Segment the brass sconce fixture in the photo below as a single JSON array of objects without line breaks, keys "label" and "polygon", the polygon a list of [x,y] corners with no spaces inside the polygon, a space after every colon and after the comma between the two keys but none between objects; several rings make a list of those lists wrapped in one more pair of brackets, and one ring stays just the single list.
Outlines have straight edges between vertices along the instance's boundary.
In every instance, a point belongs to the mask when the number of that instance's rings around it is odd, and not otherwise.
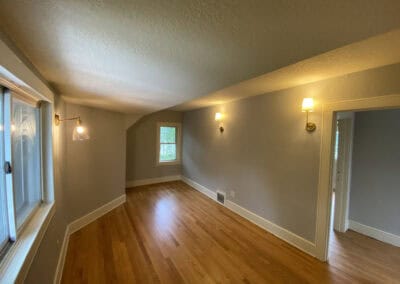
[{"label": "brass sconce fixture", "polygon": [[82,124],[82,122],[80,118],[80,116],[71,118],[61,119],[59,115],[57,114],[55,114],[55,125],[58,126],[59,126],[61,122],[66,121],[71,121],[75,120],[76,122],[76,126],[73,131],[73,137],[72,135],[73,141],[86,140],[90,138],[87,129]]},{"label": "brass sconce fixture", "polygon": [[304,98],[302,104],[302,111],[305,112],[306,112],[306,123],[305,127],[306,131],[311,132],[315,131],[316,129],[316,124],[312,122],[309,122],[309,112],[313,112],[314,108],[314,103],[313,98]]},{"label": "brass sconce fixture", "polygon": [[223,133],[224,131],[224,127],[222,125],[223,114],[219,112],[215,113],[215,121],[220,122],[219,127],[220,133]]}]

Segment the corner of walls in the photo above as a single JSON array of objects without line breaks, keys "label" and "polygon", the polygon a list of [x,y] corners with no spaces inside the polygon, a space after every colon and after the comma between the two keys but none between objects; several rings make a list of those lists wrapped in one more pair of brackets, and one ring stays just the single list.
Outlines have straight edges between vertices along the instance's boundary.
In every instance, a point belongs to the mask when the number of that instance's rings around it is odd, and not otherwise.
[{"label": "corner of walls", "polygon": [[125,129],[127,130],[144,116],[140,114],[126,114],[125,117]]},{"label": "corner of walls", "polygon": [[53,101],[55,95],[53,91],[33,65],[17,47],[13,43],[4,32],[0,31],[0,78],[6,76],[8,80],[16,84],[23,89],[27,89],[47,98],[48,100]]},{"label": "corner of walls", "polygon": [[[55,94],[32,64],[26,58],[2,31],[0,34],[0,79],[4,82],[11,82],[12,87],[16,87],[23,91],[35,93],[43,97],[43,99],[53,102],[57,99]],[[60,249],[60,242],[65,231],[66,226],[66,222],[62,213],[62,207],[61,203],[62,195],[62,184],[58,175],[54,172],[55,180],[56,211],[44,234],[43,238],[29,268],[25,280],[26,283],[51,283],[56,268],[56,264]],[[59,150],[61,154],[63,150],[53,147],[53,155],[57,157]],[[59,165],[54,163],[55,172],[59,170]],[[53,135],[53,145],[59,141]]]},{"label": "corner of walls", "polygon": [[181,175],[174,175],[170,176],[166,176],[154,178],[145,179],[130,181],[126,182],[126,188],[131,188],[133,187],[147,185],[159,183],[172,181],[181,180]]},{"label": "corner of walls", "polygon": [[368,236],[375,239],[395,246],[400,247],[400,236],[369,226],[355,221],[353,220],[348,220],[349,224],[349,229],[350,229],[361,234]]},{"label": "corner of walls", "polygon": [[400,210],[399,205],[400,193],[399,189],[400,177],[398,174],[400,155],[398,148],[400,141],[400,109],[387,109],[385,110],[378,110],[357,112],[355,116],[352,159],[351,170],[351,181],[349,209],[349,225],[351,229],[374,238],[399,246],[400,244],[400,229],[399,222]]},{"label": "corner of walls", "polygon": [[120,113],[84,106],[68,103],[66,103],[66,117],[80,116],[83,124],[87,127],[90,137],[90,139],[82,141],[72,141],[72,134],[75,123],[65,123],[66,133],[66,148],[65,171],[63,174],[67,177],[64,181],[64,187],[69,190],[66,193],[66,200],[68,205],[67,220],[71,222],[81,217],[125,193],[125,173],[126,141],[125,137],[126,133],[124,125],[124,115]]},{"label": "corner of walls", "polygon": [[[64,180],[65,180],[64,174],[65,170],[66,148],[65,134],[66,132],[65,125],[61,125],[56,127],[53,124],[53,156],[54,178],[54,184],[55,214],[46,231],[44,237],[36,254],[30,268],[25,280],[26,283],[52,283],[55,274],[57,270],[57,260],[64,249],[64,238],[68,223],[65,213],[67,209],[65,194]],[[65,103],[60,96],[55,95],[54,100],[54,112],[64,115],[65,113]]]},{"label": "corner of walls", "polygon": [[54,284],[57,284],[61,282],[62,278],[63,269],[65,264],[66,256],[69,243],[69,239],[71,235],[94,221],[99,218],[126,202],[126,196],[127,195],[123,194],[98,208],[79,218],[68,224],[66,227],[62,244],[58,259],[57,265],[54,277]]},{"label": "corner of walls", "polygon": [[[232,199],[237,206],[228,202],[230,207],[265,227],[312,254],[318,253],[312,243],[316,241],[318,188],[319,178],[322,120],[322,105],[329,102],[384,96],[400,93],[400,82],[398,78],[400,63],[303,85],[296,87],[234,101],[221,105],[188,111],[184,113],[183,136],[183,175],[201,185],[191,184],[209,196],[214,195],[203,188],[209,188],[225,191],[228,197],[234,191]],[[304,129],[305,116],[301,111],[302,97],[313,96],[316,102],[316,108],[309,119],[317,124],[317,131],[308,134]],[[222,134],[218,132],[218,126],[212,115],[220,110],[226,114],[223,122],[225,130]],[[254,217],[253,212],[265,220]]]},{"label": "corner of walls", "polygon": [[157,165],[156,161],[157,129],[157,122],[175,122],[182,123],[183,119],[183,113],[169,110],[164,110],[147,115],[141,118],[127,130],[126,143],[126,185],[127,187],[171,180],[181,175],[181,165]]},{"label": "corner of walls", "polygon": [[68,246],[69,235],[79,229],[118,206],[125,202],[125,152],[126,132],[124,126],[124,116],[119,113],[106,111],[99,109],[70,104],[65,102],[61,97],[55,95],[55,111],[63,117],[69,117],[79,114],[83,121],[87,125],[91,136],[89,141],[72,142],[72,133],[73,123],[63,123],[59,126],[53,126],[53,139],[55,190],[56,213],[46,232],[42,242],[26,278],[26,283],[60,283],[63,267]]}]

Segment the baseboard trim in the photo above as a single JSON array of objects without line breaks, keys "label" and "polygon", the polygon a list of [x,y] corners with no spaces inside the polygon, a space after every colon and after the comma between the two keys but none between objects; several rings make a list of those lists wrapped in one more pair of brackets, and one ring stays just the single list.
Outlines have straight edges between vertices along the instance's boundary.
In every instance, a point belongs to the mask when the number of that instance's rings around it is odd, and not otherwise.
[{"label": "baseboard trim", "polygon": [[97,219],[114,209],[122,204],[126,202],[126,194],[124,194],[109,202],[78,219],[70,223],[66,228],[63,241],[61,248],[54,279],[54,284],[59,284],[61,281],[67,251],[69,242],[70,235],[74,233]]},{"label": "baseboard trim", "polygon": [[315,257],[316,248],[315,244],[309,241],[286,229],[281,227],[270,221],[248,210],[229,200],[225,201],[225,206],[234,212],[251,222],[263,229],[297,248],[310,255]]},{"label": "baseboard trim", "polygon": [[145,179],[129,181],[126,182],[126,188],[136,187],[137,186],[147,185],[159,183],[172,181],[181,180],[181,176],[179,175],[174,175],[172,176],[166,176],[162,177]]},{"label": "baseboard trim", "polygon": [[380,230],[376,228],[365,225],[352,220],[349,220],[349,229],[378,240],[395,246],[400,247],[400,236]]},{"label": "baseboard trim", "polygon": [[[263,229],[297,248],[310,255],[314,257],[316,256],[316,245],[313,243],[301,237],[286,229],[281,227],[270,221],[248,210],[229,200],[226,200],[224,206],[239,215]],[[204,194],[219,204],[216,199],[216,194],[215,192],[184,176],[182,176],[182,181],[186,183],[198,191]]]},{"label": "baseboard trim", "polygon": [[217,196],[216,192],[213,191],[188,178],[184,176],[181,177],[182,181],[189,185],[198,191],[202,193],[213,200],[214,201],[216,201]]},{"label": "baseboard trim", "polygon": [[68,225],[67,225],[64,236],[62,244],[60,251],[60,253],[56,269],[54,283],[55,284],[61,283],[61,279],[64,266],[65,262],[66,255],[68,247],[69,242],[69,238],[70,234],[68,229],[69,229]]},{"label": "baseboard trim", "polygon": [[107,203],[91,212],[80,218],[72,222],[68,225],[69,229],[69,234],[72,234],[77,231],[84,227],[115,208],[122,204],[126,201],[126,195],[124,194],[117,198]]}]

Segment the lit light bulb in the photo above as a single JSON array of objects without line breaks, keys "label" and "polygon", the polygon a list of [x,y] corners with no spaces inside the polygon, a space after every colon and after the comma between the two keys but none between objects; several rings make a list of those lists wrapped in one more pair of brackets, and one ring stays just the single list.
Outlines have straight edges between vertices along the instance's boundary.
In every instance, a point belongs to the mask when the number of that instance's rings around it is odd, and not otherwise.
[{"label": "lit light bulb", "polygon": [[76,129],[76,131],[80,134],[84,133],[85,131],[84,127],[81,126],[77,126]]},{"label": "lit light bulb", "polygon": [[305,112],[312,112],[314,107],[314,103],[313,98],[304,98],[302,104],[302,111]]},{"label": "lit light bulb", "polygon": [[221,121],[222,119],[222,114],[218,112],[216,113],[215,114],[215,120],[217,121]]},{"label": "lit light bulb", "polygon": [[16,126],[13,124],[11,124],[11,132],[14,132],[16,130]]},{"label": "lit light bulb", "polygon": [[73,141],[85,140],[89,139],[89,135],[87,130],[86,127],[82,126],[81,124],[82,122],[80,118],[78,118],[76,127],[74,128],[73,135]]}]

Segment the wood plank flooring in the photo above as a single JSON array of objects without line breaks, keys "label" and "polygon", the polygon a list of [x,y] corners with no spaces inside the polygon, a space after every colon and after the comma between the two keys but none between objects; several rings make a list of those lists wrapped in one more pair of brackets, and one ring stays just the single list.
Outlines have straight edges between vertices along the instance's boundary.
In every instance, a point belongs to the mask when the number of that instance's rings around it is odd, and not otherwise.
[{"label": "wood plank flooring", "polygon": [[127,191],[127,202],[79,231],[71,235],[63,274],[62,283],[380,283],[398,283],[400,276],[400,249],[363,236],[353,232],[342,234],[334,234],[332,240],[332,250],[329,263],[323,263],[277,238],[201,194],[182,182],[170,182],[149,186],[142,186]]}]

